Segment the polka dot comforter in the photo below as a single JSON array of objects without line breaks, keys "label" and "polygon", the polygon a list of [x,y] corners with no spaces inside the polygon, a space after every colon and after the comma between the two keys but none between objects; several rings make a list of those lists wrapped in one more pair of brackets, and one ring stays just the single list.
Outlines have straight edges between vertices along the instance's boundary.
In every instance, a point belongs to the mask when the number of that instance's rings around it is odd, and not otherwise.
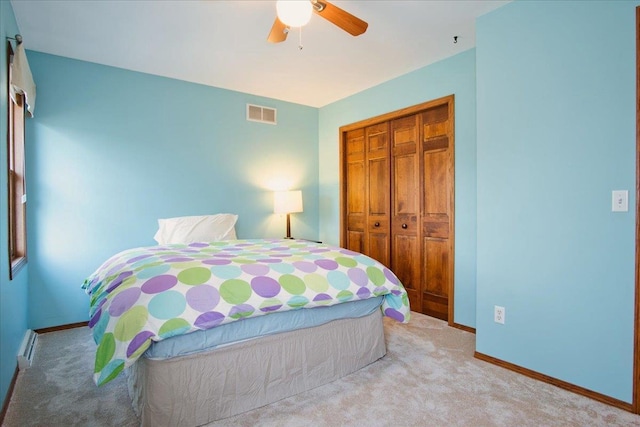
[{"label": "polka dot comforter", "polygon": [[333,246],[298,240],[235,240],[219,242],[145,247],[126,250],[110,258],[87,279],[82,286],[90,297],[90,325],[97,347],[93,380],[99,385],[107,383],[138,359],[153,342],[250,317],[265,315],[274,312],[330,305],[384,295],[382,310],[385,315],[404,323],[408,322],[410,314],[409,301],[404,287],[391,271],[373,259],[362,254]]}]

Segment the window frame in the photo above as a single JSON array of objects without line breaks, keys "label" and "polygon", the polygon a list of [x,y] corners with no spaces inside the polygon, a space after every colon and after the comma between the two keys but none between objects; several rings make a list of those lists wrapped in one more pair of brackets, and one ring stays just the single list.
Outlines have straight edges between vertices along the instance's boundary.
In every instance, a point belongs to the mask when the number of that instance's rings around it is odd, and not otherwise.
[{"label": "window frame", "polygon": [[7,183],[8,193],[7,197],[8,215],[8,256],[10,265],[9,274],[10,281],[27,263],[26,196],[25,149],[25,99],[23,94],[15,94],[15,103],[10,94],[11,70],[11,62],[13,58],[13,50],[11,44],[7,42],[7,86],[7,123],[8,127],[7,136]]}]

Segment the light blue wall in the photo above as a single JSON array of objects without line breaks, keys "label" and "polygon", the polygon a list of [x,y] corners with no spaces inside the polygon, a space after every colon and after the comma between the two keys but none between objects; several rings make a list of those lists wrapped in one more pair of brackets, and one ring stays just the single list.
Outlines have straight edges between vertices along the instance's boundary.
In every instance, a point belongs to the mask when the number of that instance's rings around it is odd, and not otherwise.
[{"label": "light blue wall", "polygon": [[[634,320],[635,180],[635,9],[638,1],[531,2],[518,0],[477,20],[477,196],[477,351],[629,403],[632,398]],[[629,189],[629,213],[611,213],[611,190]],[[506,325],[493,323],[494,304],[506,307]]]},{"label": "light blue wall", "polygon": [[12,37],[19,32],[11,5],[8,1],[0,1],[0,34],[2,43],[0,47],[0,148],[0,193],[0,409],[4,403],[17,363],[16,357],[23,337],[27,327],[27,318],[28,266],[22,269],[13,280],[9,282],[9,257],[7,244],[8,240],[7,175],[7,156],[6,145],[8,104],[7,99],[7,77],[6,37]]},{"label": "light blue wall", "polygon": [[[79,287],[85,278],[112,254],[127,248],[153,244],[158,218],[226,212],[238,213],[237,231],[239,238],[283,237],[285,229],[284,216],[273,214],[273,188],[286,183],[290,188],[303,189],[304,213],[291,215],[293,235],[316,238],[318,234],[318,109],[195,84],[29,51],[29,59],[38,90],[37,117],[28,124],[27,164],[30,208],[28,218],[30,267],[29,324],[33,329],[88,320],[88,298]],[[278,109],[277,126],[246,121],[246,102]]]},{"label": "light blue wall", "polygon": [[454,274],[455,288],[455,323],[475,327],[476,249],[476,151],[475,50],[472,49],[387,82],[320,109],[319,159],[320,169],[320,239],[331,243],[339,244],[340,227],[339,184],[339,127],[375,116],[449,95],[455,94],[455,270]]}]

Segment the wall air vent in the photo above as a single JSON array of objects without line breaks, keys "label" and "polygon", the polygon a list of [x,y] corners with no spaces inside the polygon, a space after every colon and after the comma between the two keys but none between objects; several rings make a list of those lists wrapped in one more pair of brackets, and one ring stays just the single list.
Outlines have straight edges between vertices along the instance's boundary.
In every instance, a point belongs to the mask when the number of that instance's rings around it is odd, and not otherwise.
[{"label": "wall air vent", "polygon": [[276,120],[276,116],[277,110],[273,108],[249,104],[247,104],[247,120],[271,124],[277,124]]}]

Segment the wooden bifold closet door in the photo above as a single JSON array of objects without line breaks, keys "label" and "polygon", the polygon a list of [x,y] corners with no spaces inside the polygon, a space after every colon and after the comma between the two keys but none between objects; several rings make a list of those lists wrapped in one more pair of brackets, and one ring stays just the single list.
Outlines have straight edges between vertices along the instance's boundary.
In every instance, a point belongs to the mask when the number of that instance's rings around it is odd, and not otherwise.
[{"label": "wooden bifold closet door", "polygon": [[341,231],[341,242],[344,247],[361,252],[385,264],[397,274],[407,290],[412,310],[420,312],[452,322],[453,258],[454,161],[453,150],[453,95],[444,98],[346,126],[341,128],[341,178],[342,182]]}]

